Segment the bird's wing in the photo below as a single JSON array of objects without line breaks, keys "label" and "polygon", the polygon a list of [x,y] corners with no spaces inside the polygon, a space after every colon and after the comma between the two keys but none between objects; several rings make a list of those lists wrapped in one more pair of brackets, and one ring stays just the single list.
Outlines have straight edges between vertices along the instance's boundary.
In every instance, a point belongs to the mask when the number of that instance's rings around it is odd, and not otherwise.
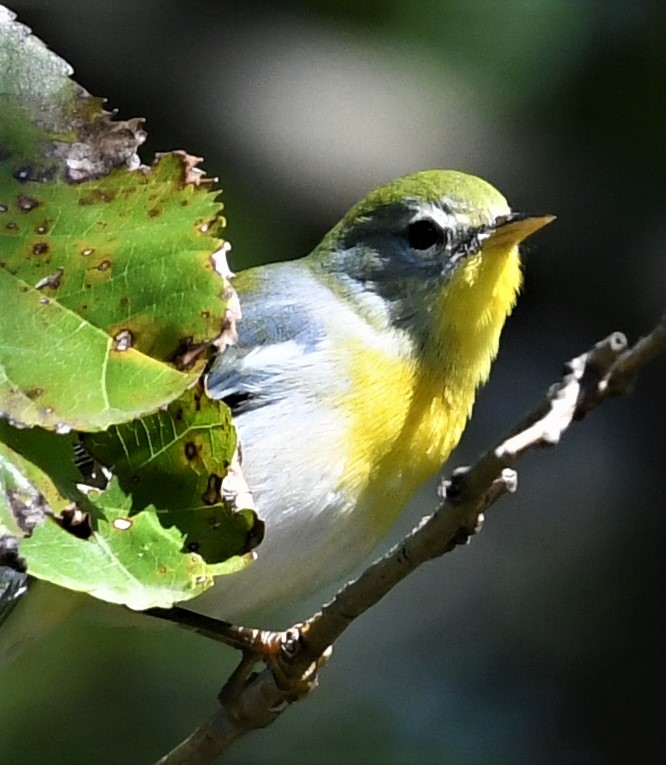
[{"label": "bird's wing", "polygon": [[[258,408],[276,399],[284,387],[280,382],[287,370],[293,370],[308,362],[308,358],[325,338],[325,328],[320,318],[313,292],[307,285],[298,285],[293,275],[285,280],[285,288],[281,290],[276,284],[276,277],[284,279],[284,271],[293,270],[289,263],[278,266],[263,267],[261,282],[253,284],[254,289],[244,295],[241,283],[239,288],[243,317],[239,323],[237,344],[226,349],[216,357],[206,378],[206,387],[209,397],[224,400],[235,414]],[[299,280],[303,276],[297,272]]]}]

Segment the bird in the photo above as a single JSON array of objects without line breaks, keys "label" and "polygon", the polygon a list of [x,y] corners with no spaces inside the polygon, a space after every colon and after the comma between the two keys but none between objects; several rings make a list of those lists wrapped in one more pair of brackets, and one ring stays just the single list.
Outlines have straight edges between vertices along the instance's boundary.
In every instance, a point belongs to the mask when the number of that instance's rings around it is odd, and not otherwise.
[{"label": "bird", "polygon": [[[216,578],[213,587],[182,606],[215,619],[249,622],[274,614],[341,580],[365,560],[424,482],[440,471],[460,439],[472,411],[477,389],[487,380],[505,322],[514,307],[522,282],[519,243],[554,219],[553,215],[531,215],[513,211],[502,194],[481,178],[453,170],[427,170],[400,177],[377,188],[350,209],[307,257],[242,270],[233,278],[242,308],[236,342],[215,357],[204,380],[208,396],[225,401],[231,410],[239,439],[244,475],[266,531],[253,563],[238,573]],[[0,665],[84,604],[86,596],[36,581],[27,593],[25,575],[5,569],[0,588]]]},{"label": "bird", "polygon": [[504,196],[485,180],[457,170],[426,170],[397,178],[379,187],[350,209],[309,255],[297,260],[268,264],[240,271],[233,280],[243,309],[236,343],[216,357],[206,379],[207,395],[225,401],[231,409],[241,445],[244,474],[267,532],[253,564],[238,574],[217,578],[213,587],[185,605],[189,609],[217,618],[240,620],[298,601],[349,574],[377,545],[417,490],[443,467],[459,440],[470,416],[478,388],[487,380],[505,321],[515,305],[522,282],[519,243],[554,219],[553,215],[531,215],[512,211]]}]

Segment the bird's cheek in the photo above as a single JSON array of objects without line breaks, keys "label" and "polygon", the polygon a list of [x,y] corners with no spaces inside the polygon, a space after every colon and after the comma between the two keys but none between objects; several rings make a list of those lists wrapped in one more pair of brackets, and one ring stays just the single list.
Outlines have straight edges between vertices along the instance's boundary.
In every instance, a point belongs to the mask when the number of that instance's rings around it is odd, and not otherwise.
[{"label": "bird's cheek", "polygon": [[474,289],[478,282],[481,269],[482,269],[482,260],[480,254],[458,259],[451,267],[448,274],[447,283],[444,290],[450,295],[452,299],[464,299],[465,294]]}]

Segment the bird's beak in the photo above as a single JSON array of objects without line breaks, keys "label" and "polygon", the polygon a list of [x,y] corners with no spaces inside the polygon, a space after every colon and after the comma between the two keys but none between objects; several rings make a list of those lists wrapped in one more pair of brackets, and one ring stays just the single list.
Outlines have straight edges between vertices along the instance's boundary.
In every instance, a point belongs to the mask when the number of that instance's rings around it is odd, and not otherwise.
[{"label": "bird's beak", "polygon": [[488,240],[494,245],[516,245],[555,219],[555,215],[532,215],[521,213],[512,213],[496,218]]}]

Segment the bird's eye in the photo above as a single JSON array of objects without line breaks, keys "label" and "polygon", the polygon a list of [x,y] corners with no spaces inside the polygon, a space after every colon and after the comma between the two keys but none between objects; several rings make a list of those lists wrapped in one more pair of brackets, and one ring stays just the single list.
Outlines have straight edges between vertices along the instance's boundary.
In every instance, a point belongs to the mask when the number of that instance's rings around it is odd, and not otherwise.
[{"label": "bird's eye", "polygon": [[407,236],[410,247],[416,250],[425,250],[435,245],[439,245],[443,243],[445,237],[444,232],[440,226],[430,219],[424,219],[410,223],[407,229]]}]

